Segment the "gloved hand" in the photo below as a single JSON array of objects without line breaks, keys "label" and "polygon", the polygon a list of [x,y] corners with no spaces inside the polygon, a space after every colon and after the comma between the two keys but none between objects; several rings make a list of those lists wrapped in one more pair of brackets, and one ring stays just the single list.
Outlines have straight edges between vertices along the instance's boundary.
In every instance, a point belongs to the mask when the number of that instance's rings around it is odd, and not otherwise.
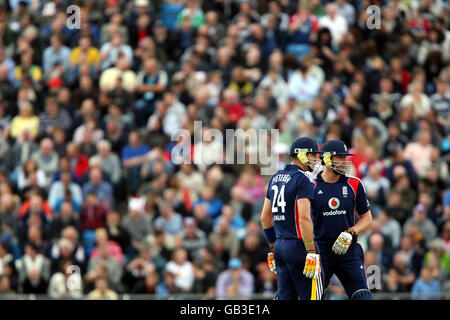
[{"label": "gloved hand", "polygon": [[320,255],[315,250],[313,251],[308,251],[308,253],[306,257],[306,260],[304,269],[303,274],[307,277],[313,279],[318,279],[320,275],[321,271],[320,259]]},{"label": "gloved hand", "polygon": [[313,168],[313,171],[306,171],[305,174],[309,177],[314,180],[321,171],[323,171],[323,167],[320,163],[316,163]]},{"label": "gloved hand", "polygon": [[275,262],[273,254],[273,252],[269,252],[267,256],[267,262],[270,269],[270,270],[276,274],[276,269]]},{"label": "gloved hand", "polygon": [[354,237],[356,237],[356,232],[352,229],[347,229],[341,233],[335,242],[332,248],[333,253],[337,254],[338,255],[342,255],[346,253],[352,242]]}]

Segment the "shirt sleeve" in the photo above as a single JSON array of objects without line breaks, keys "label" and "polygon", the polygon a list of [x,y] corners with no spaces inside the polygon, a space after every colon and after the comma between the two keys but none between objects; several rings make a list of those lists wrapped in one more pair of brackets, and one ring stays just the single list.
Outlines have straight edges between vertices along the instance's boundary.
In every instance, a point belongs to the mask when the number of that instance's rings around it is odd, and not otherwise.
[{"label": "shirt sleeve", "polygon": [[300,176],[302,177],[297,180],[297,199],[306,198],[313,200],[314,198],[314,184],[309,178],[305,176]]},{"label": "shirt sleeve", "polygon": [[358,185],[358,187],[355,202],[356,206],[356,210],[359,215],[365,214],[366,212],[370,210],[370,204],[368,199],[367,198],[365,189],[361,181]]}]

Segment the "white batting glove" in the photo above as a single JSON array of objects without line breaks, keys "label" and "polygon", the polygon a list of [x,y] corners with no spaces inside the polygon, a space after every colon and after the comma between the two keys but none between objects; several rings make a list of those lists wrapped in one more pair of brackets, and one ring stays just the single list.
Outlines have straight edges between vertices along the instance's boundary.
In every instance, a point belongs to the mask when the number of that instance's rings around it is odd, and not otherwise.
[{"label": "white batting glove", "polygon": [[335,242],[332,248],[333,253],[334,253],[338,255],[342,255],[346,253],[352,242],[353,238],[353,236],[356,236],[356,234],[351,228],[341,233]]},{"label": "white batting glove", "polygon": [[317,252],[313,251],[312,251],[307,254],[304,268],[303,273],[306,277],[313,279],[318,279],[319,276],[321,272],[320,257],[320,256]]}]

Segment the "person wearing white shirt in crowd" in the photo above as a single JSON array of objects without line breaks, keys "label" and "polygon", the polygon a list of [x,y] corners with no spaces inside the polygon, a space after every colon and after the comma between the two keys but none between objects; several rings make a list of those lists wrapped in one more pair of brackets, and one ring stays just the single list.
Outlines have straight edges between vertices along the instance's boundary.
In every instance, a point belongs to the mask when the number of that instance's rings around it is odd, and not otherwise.
[{"label": "person wearing white shirt in crowd", "polygon": [[166,113],[163,119],[163,130],[166,135],[170,137],[175,133],[182,127],[181,122],[186,113],[186,109],[184,105],[180,102],[172,92],[166,92],[163,96],[163,103],[165,107]]},{"label": "person wearing white shirt in crowd", "polygon": [[172,260],[167,263],[166,267],[166,271],[173,273],[175,276],[175,286],[182,290],[184,292],[189,292],[193,284],[194,280],[194,276],[193,267],[191,262],[187,260],[187,250],[183,248],[179,248],[174,251]]},{"label": "person wearing white shirt in crowd", "polygon": [[326,10],[327,14],[319,19],[319,26],[322,28],[327,28],[330,30],[332,37],[332,41],[333,45],[337,46],[341,41],[343,37],[348,31],[348,24],[346,19],[338,13],[338,6],[334,3],[328,3],[326,6]]},{"label": "person wearing white shirt in crowd", "polygon": [[65,298],[78,298],[78,299],[82,297],[82,279],[80,274],[76,272],[77,268],[75,267],[73,261],[67,260],[62,263],[61,270],[53,275],[50,279],[48,290],[48,293],[50,297],[58,299]]},{"label": "person wearing white shirt in crowd", "polygon": [[[223,153],[224,149],[223,146],[222,141],[220,141],[213,135],[209,131],[205,131],[202,133],[203,139],[199,142],[194,145],[194,162],[198,167],[201,171],[205,171],[208,166],[214,163],[222,163],[223,159]],[[202,128],[205,130],[207,128]]]},{"label": "person wearing white shirt in crowd", "polygon": [[409,93],[403,96],[400,102],[401,109],[407,107],[411,105],[413,106],[414,113],[419,117],[424,116],[430,111],[431,107],[431,100],[427,95],[423,93],[424,85],[420,82],[416,81],[409,85]]},{"label": "person wearing white shirt in crowd", "polygon": [[[379,166],[375,165],[371,165],[368,169],[368,175],[362,179],[363,184],[366,190],[367,196],[369,199],[375,202],[375,204],[381,204],[383,200],[387,198],[388,192],[389,192],[390,184],[389,180],[385,177],[381,176],[381,171]],[[379,199],[381,195],[382,199]],[[378,203],[376,202],[381,201]]]}]

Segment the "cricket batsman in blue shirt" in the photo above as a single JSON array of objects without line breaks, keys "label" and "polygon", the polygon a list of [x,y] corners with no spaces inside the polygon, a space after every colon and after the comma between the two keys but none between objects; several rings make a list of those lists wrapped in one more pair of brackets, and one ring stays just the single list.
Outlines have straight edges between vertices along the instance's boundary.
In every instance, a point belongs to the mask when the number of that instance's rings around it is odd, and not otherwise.
[{"label": "cricket batsman in blue shirt", "polygon": [[[322,163],[324,167],[323,171],[317,175],[312,206],[315,239],[322,262],[323,280],[323,288],[327,287],[331,278],[335,273],[341,282],[350,300],[373,300],[373,296],[368,287],[364,263],[364,253],[362,247],[357,241],[357,235],[371,227],[372,217],[369,204],[363,184],[358,178],[347,175],[351,167],[351,162],[346,160],[346,156],[353,155],[348,152],[345,144],[339,140],[330,140],[322,145],[321,151]],[[357,213],[360,220],[355,219]]]},{"label": "cricket batsman in blue shirt", "polygon": [[308,137],[302,137],[295,140],[291,146],[290,153],[292,160],[284,169],[277,172],[270,180],[261,216],[261,221],[265,235],[271,249],[268,255],[268,262],[270,269],[278,275],[278,290],[276,300],[320,300],[323,292],[321,282],[321,268],[320,257],[316,249],[313,234],[313,224],[311,218],[311,202],[314,197],[314,182],[307,173],[312,172],[316,166],[320,166],[319,149],[318,144],[312,139]]}]

